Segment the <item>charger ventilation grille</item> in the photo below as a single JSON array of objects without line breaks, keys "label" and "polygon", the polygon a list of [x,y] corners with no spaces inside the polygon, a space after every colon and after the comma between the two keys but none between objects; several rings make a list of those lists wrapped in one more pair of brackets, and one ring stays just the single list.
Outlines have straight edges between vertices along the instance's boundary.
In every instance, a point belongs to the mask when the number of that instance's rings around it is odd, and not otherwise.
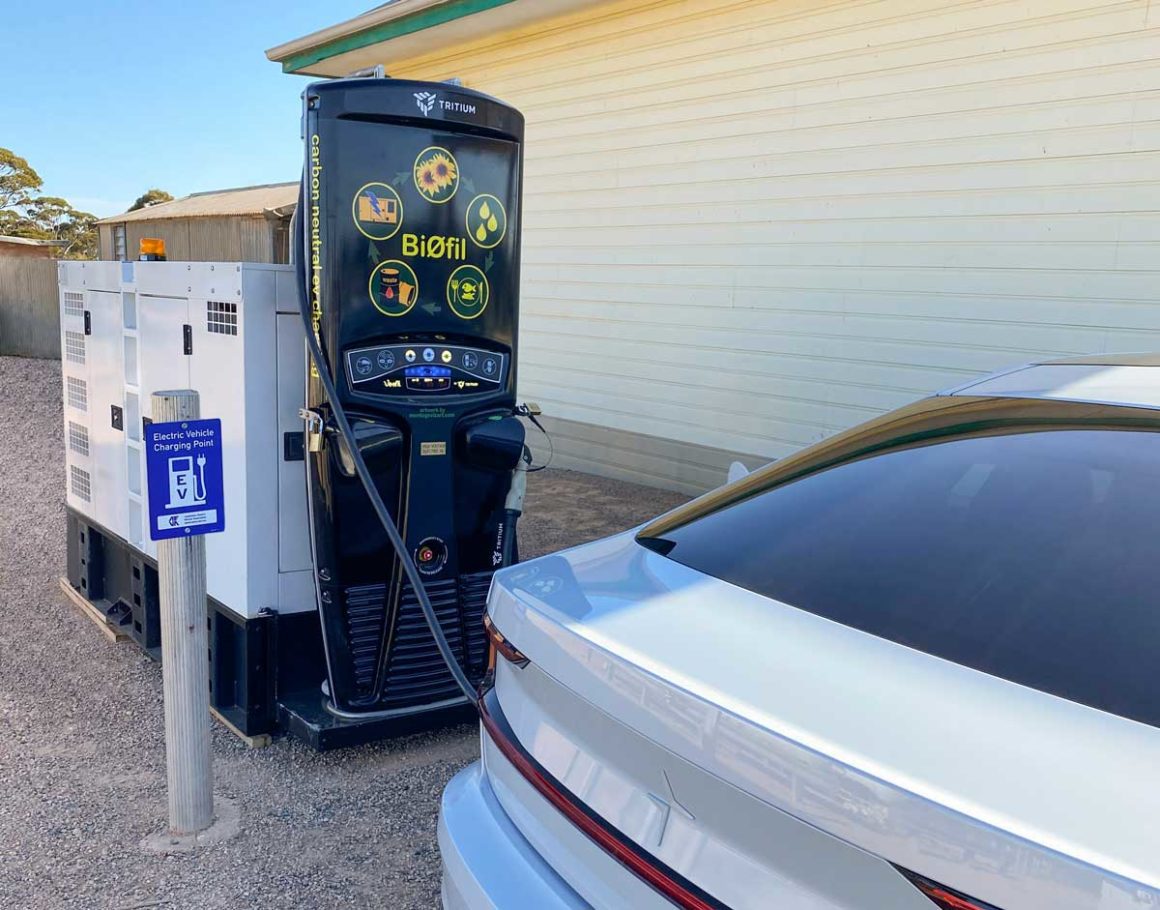
[{"label": "charger ventilation grille", "polygon": [[87,411],[87,384],[83,380],[72,377],[67,377],[67,401],[68,405],[82,411]]},{"label": "charger ventilation grille", "polygon": [[65,331],[65,345],[66,359],[70,362],[75,364],[84,365],[86,361],[85,348],[85,336],[81,332]]},{"label": "charger ventilation grille", "polygon": [[68,421],[68,442],[70,450],[80,455],[88,456],[90,452],[89,445],[89,435],[86,427],[73,421]]},{"label": "charger ventilation grille", "polygon": [[238,332],[238,316],[236,303],[209,300],[206,305],[207,313],[207,330],[211,333],[237,336]]},{"label": "charger ventilation grille", "polygon": [[91,500],[91,495],[90,476],[88,472],[76,466],[70,466],[70,487],[73,494],[77,497],[87,502]]},{"label": "charger ventilation grille", "polygon": [[66,316],[75,316],[79,317],[83,316],[84,308],[84,301],[83,294],[79,292],[63,292],[64,312]]}]

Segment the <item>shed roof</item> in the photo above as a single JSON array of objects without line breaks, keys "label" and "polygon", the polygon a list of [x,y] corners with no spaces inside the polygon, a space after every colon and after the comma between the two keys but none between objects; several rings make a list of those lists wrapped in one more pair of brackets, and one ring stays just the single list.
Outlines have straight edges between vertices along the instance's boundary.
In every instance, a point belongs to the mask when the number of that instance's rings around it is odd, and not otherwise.
[{"label": "shed roof", "polygon": [[66,246],[67,242],[56,240],[36,239],[4,235],[0,235],[0,244],[24,245],[42,247],[53,247]]},{"label": "shed roof", "polygon": [[151,205],[141,209],[101,219],[97,224],[104,224],[202,217],[216,217],[236,215],[260,215],[270,211],[280,215],[290,214],[297,202],[299,182],[290,182],[195,193],[177,200]]}]

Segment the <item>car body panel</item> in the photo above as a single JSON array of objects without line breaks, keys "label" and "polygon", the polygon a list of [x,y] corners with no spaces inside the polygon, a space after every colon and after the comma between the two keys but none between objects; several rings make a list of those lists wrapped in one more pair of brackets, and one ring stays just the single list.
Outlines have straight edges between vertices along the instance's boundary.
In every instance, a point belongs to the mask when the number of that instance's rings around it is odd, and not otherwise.
[{"label": "car body panel", "polygon": [[499,804],[481,765],[477,762],[459,772],[448,784],[441,799],[438,838],[443,867],[442,902],[446,910],[499,910],[530,905],[540,910],[582,910],[587,906],[521,835]]},{"label": "car body panel", "polygon": [[[781,910],[861,910],[866,907],[889,907],[893,910],[929,910],[929,903],[886,862],[802,822],[722,778],[710,774],[584,700],[533,665],[520,670],[501,664],[496,676],[496,692],[506,718],[519,740],[555,780],[588,808],[659,861],[734,910],[756,910],[776,905]],[[525,792],[529,785],[485,738],[485,763],[499,800],[531,843],[547,855],[561,875],[595,907],[670,907],[668,902],[603,853],[538,794]],[[553,826],[552,844],[546,842],[542,827]]]},{"label": "car body panel", "polygon": [[[837,624],[700,574],[641,547],[629,533],[504,570],[496,576],[489,609],[496,625],[543,673],[631,730],[720,780],[840,840],[1009,910],[1050,903],[1054,910],[1154,907],[1160,895],[1160,791],[1151,784],[1160,760],[1160,731],[998,679]],[[523,731],[520,742],[543,762],[537,730]],[[520,697],[502,698],[506,712],[526,710]]]},{"label": "car body panel", "polygon": [[992,375],[961,386],[946,394],[1087,402],[1160,409],[1160,370],[1157,366],[1082,361],[1036,364]]}]

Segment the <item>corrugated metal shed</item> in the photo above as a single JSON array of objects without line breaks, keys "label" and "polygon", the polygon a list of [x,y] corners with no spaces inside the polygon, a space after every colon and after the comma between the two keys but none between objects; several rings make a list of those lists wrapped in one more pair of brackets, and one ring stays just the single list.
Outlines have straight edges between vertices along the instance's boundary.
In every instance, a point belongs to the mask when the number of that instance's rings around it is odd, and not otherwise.
[{"label": "corrugated metal shed", "polygon": [[268,211],[288,209],[292,212],[297,200],[299,183],[288,182],[197,193],[173,201],[148,206],[144,208],[100,220],[98,224],[107,224],[179,218],[248,215],[261,215]]},{"label": "corrugated metal shed", "polygon": [[165,241],[168,259],[175,261],[239,261],[284,263],[288,261],[288,226],[297,201],[298,183],[293,182],[200,193],[97,221],[100,238],[100,258],[105,259],[135,258],[141,238],[158,238]]},{"label": "corrugated metal shed", "polygon": [[0,257],[29,258],[54,258],[58,252],[65,244],[59,241],[33,239],[4,235],[0,235]]}]

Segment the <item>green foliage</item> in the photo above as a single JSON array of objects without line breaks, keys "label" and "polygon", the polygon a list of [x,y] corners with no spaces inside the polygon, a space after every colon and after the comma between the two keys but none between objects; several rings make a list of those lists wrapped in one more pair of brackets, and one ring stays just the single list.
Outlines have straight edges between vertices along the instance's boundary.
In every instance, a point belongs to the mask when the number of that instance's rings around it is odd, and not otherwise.
[{"label": "green foliage", "polygon": [[60,241],[59,254],[62,258],[95,258],[97,254],[97,235],[94,215],[74,209],[65,199],[37,195],[42,186],[42,180],[26,160],[8,149],[0,147],[0,235]]},{"label": "green foliage", "polygon": [[6,212],[23,206],[32,198],[32,194],[39,190],[43,181],[28,162],[8,149],[0,147],[0,211]]},{"label": "green foliage", "polygon": [[171,201],[175,198],[171,194],[158,188],[151,188],[137,198],[127,211],[135,211],[143,208],[149,205]]}]

